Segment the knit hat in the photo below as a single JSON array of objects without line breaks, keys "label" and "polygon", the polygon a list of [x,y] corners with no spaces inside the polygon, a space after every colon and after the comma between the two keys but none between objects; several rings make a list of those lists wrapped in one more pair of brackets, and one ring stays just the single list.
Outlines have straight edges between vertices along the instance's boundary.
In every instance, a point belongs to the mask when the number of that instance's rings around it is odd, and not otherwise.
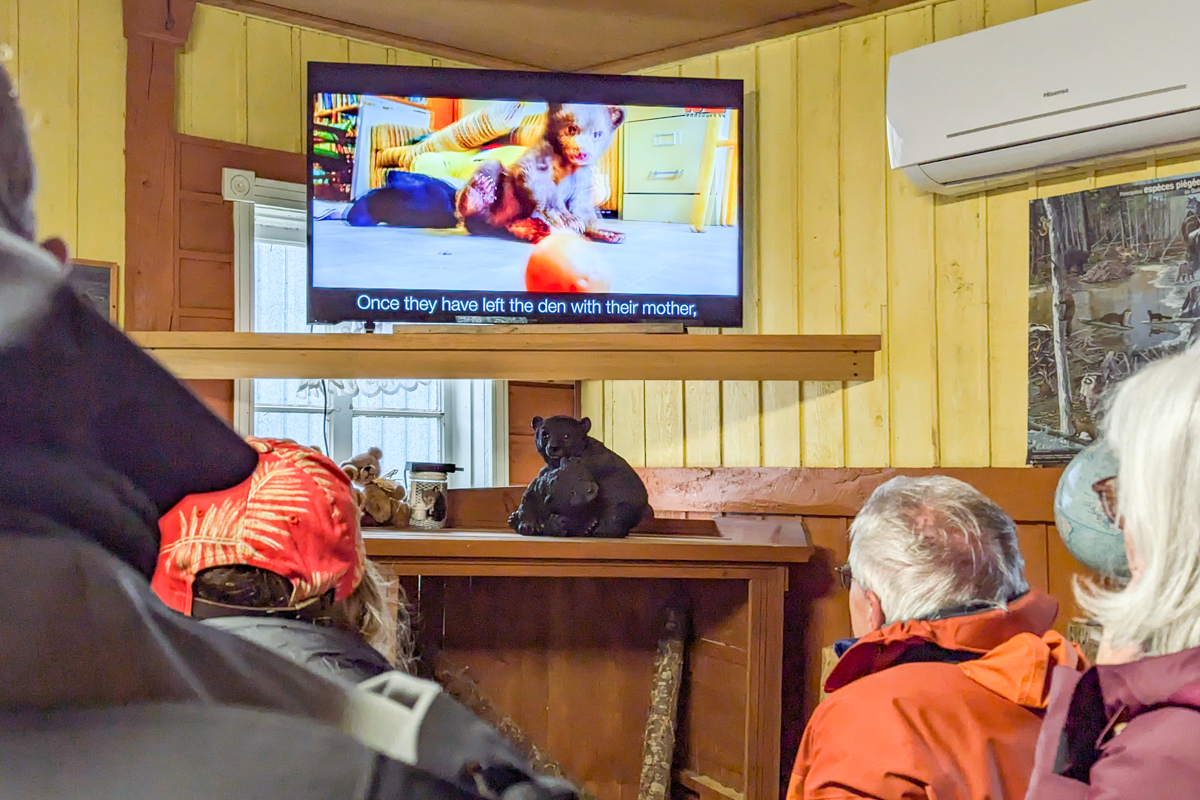
[{"label": "knit hat", "polygon": [[161,548],[151,587],[170,608],[192,615],[193,583],[198,572],[214,567],[241,565],[265,569],[289,580],[293,586],[290,609],[335,590],[335,601],[348,597],[361,581],[365,565],[365,551],[350,482],[344,472],[320,453],[287,440],[249,438],[248,443],[259,453],[258,465],[248,479],[231,489],[188,496],[160,520]]}]

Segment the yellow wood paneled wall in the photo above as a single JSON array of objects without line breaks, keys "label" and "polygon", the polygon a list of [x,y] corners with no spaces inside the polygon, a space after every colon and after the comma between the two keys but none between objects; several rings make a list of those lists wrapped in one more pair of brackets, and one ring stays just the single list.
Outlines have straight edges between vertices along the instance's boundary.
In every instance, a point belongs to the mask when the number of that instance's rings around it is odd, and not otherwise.
[{"label": "yellow wood paneled wall", "polygon": [[[953,200],[924,195],[888,166],[884,131],[887,57],[930,42],[1072,4],[1079,0],[926,0],[896,11],[649,70],[650,74],[740,78],[746,83],[746,333],[880,333],[884,343],[872,383],[656,381],[585,383],[582,407],[606,442],[637,466],[1019,466],[1025,455],[1028,201],[1035,196],[1198,169],[1200,161],[1177,160],[1093,173]],[[467,66],[201,5],[178,71],[178,127],[182,133],[296,152],[301,150],[304,65],[308,60]],[[705,330],[702,335],[733,335],[738,331]]]},{"label": "yellow wood paneled wall", "polygon": [[1069,5],[1079,0],[928,0],[892,12],[654,69],[653,74],[741,78],[746,82],[747,332],[881,334],[884,345],[871,383],[607,382],[585,384],[583,408],[610,445],[634,464],[652,466],[972,467],[1024,465],[1026,404],[1028,202],[1036,196],[1200,170],[1200,158],[1152,162],[952,200],[925,195],[887,165],[885,127],[886,58],[927,43]]},{"label": "yellow wood paneled wall", "polygon": [[187,46],[179,57],[177,73],[177,130],[184,134],[292,152],[302,152],[306,65],[310,61],[465,67],[469,65],[272,21],[198,4]]},{"label": "yellow wood paneled wall", "polygon": [[[27,117],[37,173],[36,208],[40,237],[61,236],[77,258],[124,264],[124,192],[125,48],[121,0],[0,0],[0,44],[6,57],[5,66],[14,80]],[[123,313],[123,288],[118,286],[119,314]]]}]

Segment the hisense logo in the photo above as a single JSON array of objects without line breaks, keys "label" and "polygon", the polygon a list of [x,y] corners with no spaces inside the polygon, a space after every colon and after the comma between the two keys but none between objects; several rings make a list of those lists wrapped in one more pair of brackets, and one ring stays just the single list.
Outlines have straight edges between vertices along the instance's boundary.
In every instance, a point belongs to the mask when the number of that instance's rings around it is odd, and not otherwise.
[{"label": "hisense logo", "polygon": [[1044,98],[1049,98],[1062,95],[1069,93],[1069,88],[1065,88],[1057,90],[1049,91],[1044,93]]}]

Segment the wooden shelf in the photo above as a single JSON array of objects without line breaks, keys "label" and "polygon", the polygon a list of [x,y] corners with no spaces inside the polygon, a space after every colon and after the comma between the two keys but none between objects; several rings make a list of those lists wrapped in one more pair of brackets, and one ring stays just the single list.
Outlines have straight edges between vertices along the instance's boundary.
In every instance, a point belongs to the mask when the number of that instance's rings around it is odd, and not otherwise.
[{"label": "wooden shelf", "polygon": [[805,563],[812,556],[813,549],[799,520],[769,521],[730,517],[709,521],[687,520],[654,520],[654,533],[635,531],[623,539],[594,539],[521,536],[510,531],[491,530],[447,529],[430,531],[365,528],[363,532],[368,555],[374,558],[463,559],[482,559],[530,562],[601,562],[605,563],[662,562],[765,564]]},{"label": "wooden shelf", "polygon": [[874,352],[880,350],[880,336],[821,336],[485,333],[471,334],[263,334],[211,332],[132,332],[127,335],[181,379],[305,378],[364,379],[393,378],[549,380],[729,380],[868,381],[873,379]]}]

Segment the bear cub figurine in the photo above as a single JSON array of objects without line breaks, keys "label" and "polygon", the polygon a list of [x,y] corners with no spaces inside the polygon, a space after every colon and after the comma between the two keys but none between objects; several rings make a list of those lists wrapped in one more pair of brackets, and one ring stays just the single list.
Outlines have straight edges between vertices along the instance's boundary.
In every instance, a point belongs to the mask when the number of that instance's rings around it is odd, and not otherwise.
[{"label": "bear cub figurine", "polygon": [[591,424],[588,418],[577,420],[565,415],[546,418],[534,417],[535,443],[546,464],[524,493],[520,507],[510,518],[509,525],[521,535],[578,536],[602,538],[622,538],[651,511],[645,486],[634,470],[623,458],[589,435]]}]

